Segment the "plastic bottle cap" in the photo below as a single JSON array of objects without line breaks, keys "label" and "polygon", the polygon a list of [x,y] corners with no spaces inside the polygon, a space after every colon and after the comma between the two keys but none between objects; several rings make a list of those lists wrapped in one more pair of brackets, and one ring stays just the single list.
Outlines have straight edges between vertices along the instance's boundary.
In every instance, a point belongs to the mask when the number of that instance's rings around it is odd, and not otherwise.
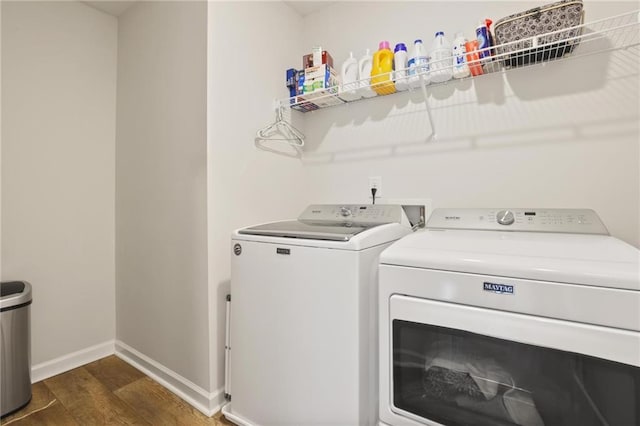
[{"label": "plastic bottle cap", "polygon": [[407,51],[407,49],[404,43],[399,43],[395,45],[394,53],[400,51]]},{"label": "plastic bottle cap", "polygon": [[444,36],[444,32],[440,31],[436,32],[435,35],[436,37],[440,36]]},{"label": "plastic bottle cap", "polygon": [[381,41],[379,44],[379,50],[385,49],[389,49],[390,51],[390,45],[388,41]]},{"label": "plastic bottle cap", "polygon": [[414,44],[417,43],[422,43],[422,40],[420,39],[416,39],[414,42]]},{"label": "plastic bottle cap", "polygon": [[488,29],[489,29],[493,22],[492,20],[487,18],[487,19],[484,20],[485,23]]}]

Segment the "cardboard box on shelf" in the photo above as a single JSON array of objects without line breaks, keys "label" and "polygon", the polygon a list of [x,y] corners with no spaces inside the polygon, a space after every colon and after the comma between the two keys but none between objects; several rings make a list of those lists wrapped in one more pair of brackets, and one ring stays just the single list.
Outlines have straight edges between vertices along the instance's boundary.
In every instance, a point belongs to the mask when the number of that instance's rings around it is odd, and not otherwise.
[{"label": "cardboard box on shelf", "polygon": [[345,102],[337,96],[338,88],[335,86],[326,89],[322,89],[316,90],[310,93],[305,93],[304,95],[298,96],[298,99],[304,99],[309,101],[316,105],[317,107],[321,108],[343,104]]},{"label": "cardboard box on shelf", "polygon": [[289,90],[289,96],[292,97],[296,96],[298,94],[303,93],[298,91],[299,90],[298,83],[300,76],[300,74],[304,74],[304,71],[295,69],[291,68],[286,71],[286,85]]},{"label": "cardboard box on shelf", "polygon": [[305,74],[304,70],[301,70],[298,74],[297,86],[297,90],[296,94],[299,95],[304,93]]},{"label": "cardboard box on shelf", "polygon": [[305,70],[296,70],[292,68],[286,71],[286,84],[289,89],[290,97],[289,104],[292,109],[304,112],[310,111],[325,107],[332,106],[344,103],[344,101],[337,97],[339,82],[339,78],[337,72],[329,64],[323,64],[318,66],[306,68]]},{"label": "cardboard box on shelf", "polygon": [[320,63],[314,63],[314,53],[303,55],[303,69],[319,66],[324,64],[328,65],[333,69],[333,59],[331,55],[327,51],[323,50],[321,54],[321,59]]},{"label": "cardboard box on shelf", "polygon": [[305,69],[304,75],[303,92],[305,94],[313,92],[319,89],[325,89],[339,85],[339,80],[337,72],[329,66],[325,64],[318,66]]},{"label": "cardboard box on shelf", "polygon": [[343,104],[345,102],[337,96],[338,92],[338,85],[323,89],[317,89],[312,92],[299,94],[294,97],[290,98],[290,104],[292,109],[304,112],[315,110],[321,108]]}]

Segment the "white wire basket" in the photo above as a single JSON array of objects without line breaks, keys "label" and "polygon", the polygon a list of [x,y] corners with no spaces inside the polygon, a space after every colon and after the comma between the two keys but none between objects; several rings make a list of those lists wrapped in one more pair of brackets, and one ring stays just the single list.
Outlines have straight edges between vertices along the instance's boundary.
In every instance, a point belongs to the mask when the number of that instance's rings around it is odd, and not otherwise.
[{"label": "white wire basket", "polygon": [[[485,75],[517,68],[618,50],[636,48],[640,45],[640,10],[634,11],[560,30],[543,34],[466,53],[466,60],[472,74],[462,79],[477,78]],[[305,112],[395,93],[395,86],[408,86],[408,90],[423,89],[428,85],[446,84],[452,81],[436,82],[438,75],[452,74],[455,68],[452,57],[438,61],[430,61],[428,70],[417,72],[413,69],[403,69],[376,76],[379,82],[372,84],[370,78],[359,80],[352,83],[316,90],[310,93],[301,94],[282,101],[282,105],[289,105],[292,109]],[[638,56],[637,49],[633,53]]]}]

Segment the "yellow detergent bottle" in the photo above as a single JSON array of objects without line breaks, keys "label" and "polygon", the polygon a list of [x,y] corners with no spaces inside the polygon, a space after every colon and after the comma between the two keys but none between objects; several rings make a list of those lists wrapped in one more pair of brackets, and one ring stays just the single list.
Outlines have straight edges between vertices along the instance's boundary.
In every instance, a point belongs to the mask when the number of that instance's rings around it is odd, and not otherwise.
[{"label": "yellow detergent bottle", "polygon": [[394,55],[390,48],[390,45],[388,41],[381,41],[379,44],[379,50],[374,53],[371,75],[371,84],[374,91],[380,95],[387,95],[396,92],[392,76]]}]

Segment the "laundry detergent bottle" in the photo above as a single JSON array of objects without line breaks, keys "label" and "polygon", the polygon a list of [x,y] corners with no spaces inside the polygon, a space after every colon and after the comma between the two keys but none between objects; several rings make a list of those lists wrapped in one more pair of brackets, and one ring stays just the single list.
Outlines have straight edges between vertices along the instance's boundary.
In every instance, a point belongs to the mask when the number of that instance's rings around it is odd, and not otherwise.
[{"label": "laundry detergent bottle", "polygon": [[350,52],[350,56],[343,64],[341,70],[341,75],[342,83],[339,95],[339,97],[346,101],[351,101],[359,99],[361,96],[357,90],[359,85],[358,80],[359,71],[358,66],[358,60],[354,57],[352,52]]},{"label": "laundry detergent bottle", "polygon": [[372,63],[373,58],[372,57],[369,49],[366,49],[366,53],[359,61],[359,77],[360,85],[359,94],[364,97],[367,98],[373,97],[377,95],[375,91],[370,86],[371,81]]},{"label": "laundry detergent bottle", "polygon": [[395,45],[394,54],[394,71],[395,87],[397,91],[403,91],[408,89],[407,70],[407,65],[408,57],[406,45],[403,43],[399,43]]},{"label": "laundry detergent bottle", "polygon": [[373,58],[371,74],[371,84],[374,91],[380,95],[386,95],[395,93],[395,86],[392,77],[394,55],[390,48],[390,45],[388,41],[381,41],[379,44],[379,50],[373,54]]},{"label": "laundry detergent bottle", "polygon": [[435,83],[440,83],[451,79],[453,74],[452,55],[452,49],[450,44],[441,30],[435,34],[430,54],[431,76],[431,81]]},{"label": "laundry detergent bottle", "polygon": [[421,39],[414,40],[414,46],[412,55],[408,61],[408,66],[409,86],[415,89],[420,88],[422,84],[426,85],[430,83],[429,66],[429,59],[424,45]]}]

